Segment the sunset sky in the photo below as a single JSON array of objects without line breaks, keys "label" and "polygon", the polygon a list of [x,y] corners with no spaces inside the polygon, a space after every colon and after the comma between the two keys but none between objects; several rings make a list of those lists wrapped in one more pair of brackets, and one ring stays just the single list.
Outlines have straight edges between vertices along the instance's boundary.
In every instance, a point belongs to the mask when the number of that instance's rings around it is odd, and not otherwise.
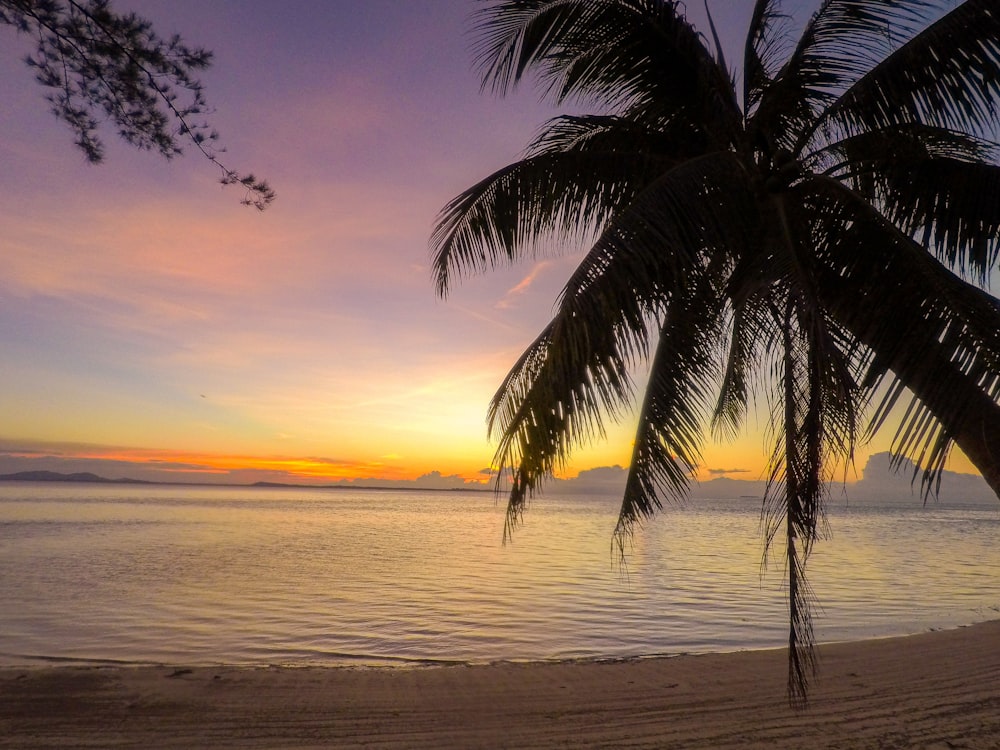
[{"label": "sunset sky", "polygon": [[[23,58],[31,43],[4,26],[0,78],[0,226],[4,269],[0,277],[0,473],[38,468],[185,481],[326,481],[344,478],[432,479],[441,483],[483,480],[495,448],[486,437],[485,407],[508,367],[543,326],[575,261],[573,251],[463,283],[444,302],[434,296],[427,243],[436,213],[450,198],[493,170],[515,160],[538,126],[557,111],[542,105],[530,87],[503,101],[481,93],[469,52],[471,0],[118,0],[113,5],[148,16],[164,36],[174,32],[215,52],[215,65],[202,76],[229,164],[267,178],[278,191],[278,201],[263,214],[239,205],[240,191],[219,187],[217,169],[193,153],[172,161],[132,151],[108,131],[106,163],[91,167],[74,147],[69,129],[53,117]],[[758,479],[765,459],[760,425],[752,418],[745,438],[729,445],[707,443],[701,475]],[[633,425],[628,422],[609,431],[609,440],[578,452],[568,472],[628,462]],[[736,54],[752,3],[717,0],[713,5],[724,43]],[[702,2],[691,0],[690,15],[704,31]]]}]

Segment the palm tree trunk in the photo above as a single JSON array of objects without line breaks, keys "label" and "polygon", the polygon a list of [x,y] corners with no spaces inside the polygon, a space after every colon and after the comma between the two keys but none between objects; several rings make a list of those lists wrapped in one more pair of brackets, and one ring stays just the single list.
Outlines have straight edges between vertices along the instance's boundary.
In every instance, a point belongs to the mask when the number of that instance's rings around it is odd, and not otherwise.
[{"label": "palm tree trunk", "polygon": [[788,692],[792,705],[801,706],[805,704],[810,673],[810,668],[813,664],[811,616],[809,610],[806,585],[803,579],[805,560],[808,555],[810,542],[808,538],[802,539],[801,552],[798,543],[801,528],[814,524],[814,519],[807,519],[802,496],[803,485],[800,473],[802,461],[799,451],[799,419],[795,389],[795,366],[793,354],[791,305],[785,311],[783,334],[783,367],[782,380],[784,409],[785,499],[786,566],[788,578],[789,634]]}]

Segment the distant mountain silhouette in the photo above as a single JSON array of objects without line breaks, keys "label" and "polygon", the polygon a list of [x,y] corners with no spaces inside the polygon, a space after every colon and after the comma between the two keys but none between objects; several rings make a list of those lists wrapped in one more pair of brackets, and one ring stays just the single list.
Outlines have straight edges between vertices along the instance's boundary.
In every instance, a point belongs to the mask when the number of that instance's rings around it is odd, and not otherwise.
[{"label": "distant mountain silhouette", "polygon": [[87,472],[66,474],[48,471],[24,471],[11,474],[0,475],[0,481],[62,482],[99,483],[105,483],[148,484],[148,481],[127,478],[115,479],[110,479]]}]

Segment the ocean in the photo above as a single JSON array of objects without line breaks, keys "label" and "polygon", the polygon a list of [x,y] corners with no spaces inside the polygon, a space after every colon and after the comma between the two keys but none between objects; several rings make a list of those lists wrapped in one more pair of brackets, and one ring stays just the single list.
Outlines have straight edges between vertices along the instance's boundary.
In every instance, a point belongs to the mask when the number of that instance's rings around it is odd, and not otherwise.
[{"label": "ocean", "polygon": [[[2,483],[0,492],[0,665],[86,664],[269,665],[406,665],[626,657],[781,647],[787,638],[785,587],[780,548],[763,568],[759,499],[695,500],[666,510],[636,533],[624,569],[612,545],[618,498],[558,496],[536,498],[510,544],[502,545],[503,507],[487,492],[30,483]],[[807,569],[815,597],[815,630],[818,641],[854,640],[948,628],[1000,617],[1000,506],[853,504],[834,498],[828,508],[829,538],[818,542]]]}]

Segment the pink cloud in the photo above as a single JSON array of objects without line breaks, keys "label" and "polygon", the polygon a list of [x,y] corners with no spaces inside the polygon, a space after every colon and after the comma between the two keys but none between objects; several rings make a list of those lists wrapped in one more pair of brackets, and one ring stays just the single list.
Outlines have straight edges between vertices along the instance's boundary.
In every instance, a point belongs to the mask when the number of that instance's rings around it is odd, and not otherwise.
[{"label": "pink cloud", "polygon": [[507,291],[502,299],[495,304],[496,309],[505,309],[511,307],[516,299],[527,292],[536,282],[544,272],[552,265],[552,261],[541,261],[534,264],[527,274],[514,286]]}]

